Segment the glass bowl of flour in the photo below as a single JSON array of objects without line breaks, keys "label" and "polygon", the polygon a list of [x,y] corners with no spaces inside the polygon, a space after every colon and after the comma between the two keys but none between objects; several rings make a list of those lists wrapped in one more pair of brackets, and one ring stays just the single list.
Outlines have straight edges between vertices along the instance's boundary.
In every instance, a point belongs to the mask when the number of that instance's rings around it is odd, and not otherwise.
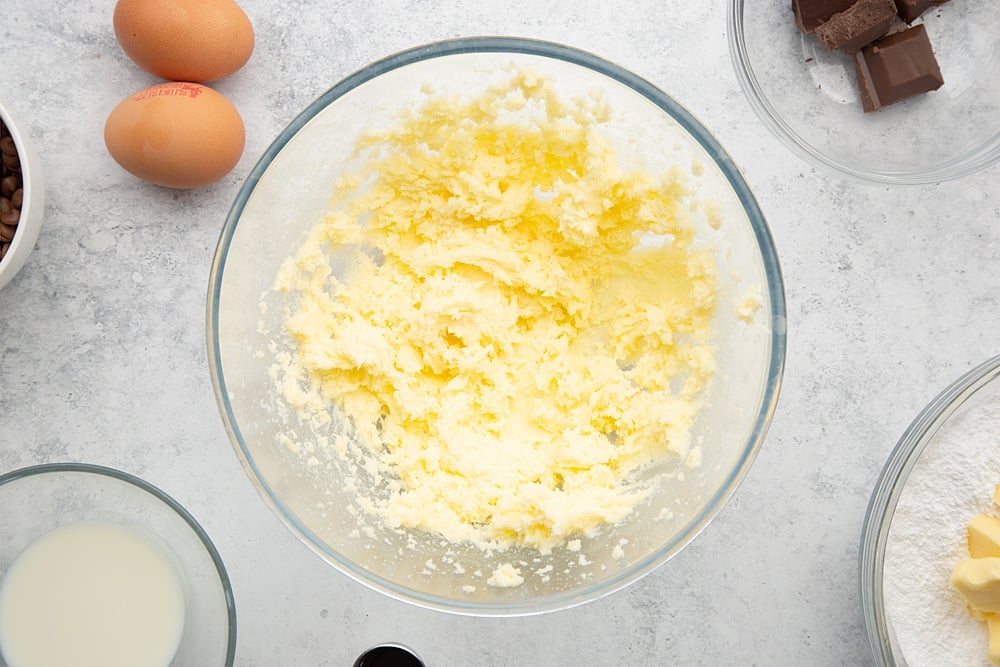
[{"label": "glass bowl of flour", "polygon": [[993,501],[994,490],[1000,483],[1000,355],[979,365],[954,382],[923,409],[903,435],[887,461],[872,496],[865,519],[860,556],[861,593],[867,631],[877,665],[927,667],[946,665],[989,667],[987,625],[970,615],[964,599],[949,585],[952,569],[958,561],[968,557],[967,524],[975,515],[1000,513]]},{"label": "glass bowl of flour", "polygon": [[776,253],[764,218],[739,171],[707,129],[664,92],[612,63],[562,45],[522,39],[470,38],[436,43],[389,56],[342,80],[302,112],[265,152],[238,194],[222,232],[210,279],[208,310],[209,362],[219,406],[237,455],[266,503],[302,542],[340,572],[395,598],[430,608],[471,615],[522,615],[570,607],[620,589],[668,560],[707,527],[749,469],[775,409],[785,354],[784,293]]}]

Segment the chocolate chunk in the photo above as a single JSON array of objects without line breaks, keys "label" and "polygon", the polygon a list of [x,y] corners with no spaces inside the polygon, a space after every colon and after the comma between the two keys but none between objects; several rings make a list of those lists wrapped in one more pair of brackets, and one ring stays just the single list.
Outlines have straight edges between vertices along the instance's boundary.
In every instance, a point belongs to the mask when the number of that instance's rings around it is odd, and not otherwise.
[{"label": "chocolate chunk", "polygon": [[854,56],[855,68],[865,113],[874,112],[881,108],[919,94],[938,89],[944,82],[924,26],[921,24],[889,35],[861,49]]},{"label": "chocolate chunk", "polygon": [[814,32],[816,28],[828,20],[835,14],[848,9],[856,0],[792,0],[793,8],[797,25],[800,31],[807,34]]},{"label": "chocolate chunk", "polygon": [[907,23],[911,23],[928,9],[944,4],[947,0],[895,0],[898,16]]},{"label": "chocolate chunk", "polygon": [[893,0],[859,0],[848,9],[832,16],[829,20],[818,27],[815,32],[820,41],[830,50],[840,49],[852,54],[864,46],[888,33],[896,19],[896,6]]}]

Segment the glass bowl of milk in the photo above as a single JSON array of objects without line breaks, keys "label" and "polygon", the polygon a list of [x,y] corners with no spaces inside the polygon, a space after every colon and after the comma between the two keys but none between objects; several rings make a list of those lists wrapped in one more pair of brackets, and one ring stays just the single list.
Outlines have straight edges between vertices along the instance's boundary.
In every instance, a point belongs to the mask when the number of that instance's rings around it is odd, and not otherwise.
[{"label": "glass bowl of milk", "polygon": [[232,589],[222,559],[204,530],[182,506],[156,487],[127,473],[95,465],[69,463],[32,466],[0,476],[0,667],[165,667],[234,665],[236,639],[236,616]]}]

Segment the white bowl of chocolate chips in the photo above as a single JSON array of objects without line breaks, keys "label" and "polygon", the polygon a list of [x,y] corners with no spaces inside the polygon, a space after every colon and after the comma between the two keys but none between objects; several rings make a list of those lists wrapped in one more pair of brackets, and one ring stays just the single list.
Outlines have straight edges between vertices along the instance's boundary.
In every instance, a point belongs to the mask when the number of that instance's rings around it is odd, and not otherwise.
[{"label": "white bowl of chocolate chips", "polygon": [[752,107],[767,127],[794,153],[808,162],[868,181],[897,184],[926,184],[959,178],[1000,162],[1000,79],[992,74],[1000,68],[1000,16],[993,2],[923,0],[730,0],[729,25],[730,49],[736,73]]},{"label": "white bowl of chocolate chips", "polygon": [[39,233],[43,217],[45,193],[41,161],[30,140],[28,126],[16,116],[8,105],[0,100],[0,288],[4,287],[20,270],[33,250]]}]

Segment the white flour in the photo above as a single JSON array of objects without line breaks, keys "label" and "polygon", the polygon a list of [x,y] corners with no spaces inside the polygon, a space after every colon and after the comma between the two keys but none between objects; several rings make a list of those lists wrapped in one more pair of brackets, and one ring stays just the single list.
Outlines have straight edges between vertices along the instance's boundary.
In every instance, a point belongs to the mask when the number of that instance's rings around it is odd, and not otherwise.
[{"label": "white flour", "polygon": [[968,556],[966,526],[969,519],[980,513],[1000,513],[992,502],[993,489],[1000,481],[1000,393],[986,388],[943,426],[912,471],[900,497],[888,537],[884,566],[884,592],[887,614],[908,667],[992,667],[987,655],[987,631],[985,625],[970,616],[960,595],[949,587],[950,572],[957,561]]}]

